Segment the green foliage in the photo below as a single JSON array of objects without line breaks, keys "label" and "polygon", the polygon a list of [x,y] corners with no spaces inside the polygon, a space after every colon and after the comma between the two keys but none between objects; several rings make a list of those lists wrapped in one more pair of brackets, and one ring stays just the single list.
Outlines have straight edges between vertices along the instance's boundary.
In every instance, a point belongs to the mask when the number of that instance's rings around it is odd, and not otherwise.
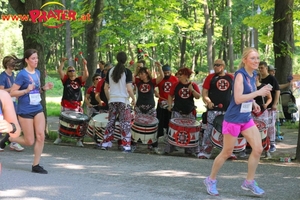
[{"label": "green foliage", "polygon": [[[99,60],[110,61],[109,55],[115,55],[118,51],[123,50],[130,53],[131,60],[136,58],[138,54],[136,48],[140,47],[148,54],[158,59],[163,63],[168,63],[175,69],[179,68],[180,60],[180,50],[183,37],[187,38],[187,42],[185,54],[185,66],[192,66],[194,57],[196,53],[200,53],[195,69],[207,75],[208,67],[206,63],[207,45],[206,31],[204,25],[203,4],[203,0],[189,0],[183,1],[171,0],[167,1],[157,0],[121,0],[119,1],[104,1],[105,7],[103,12],[99,17],[104,18],[107,23],[102,25],[98,35],[100,39],[99,44],[95,44],[96,50],[99,54]],[[232,12],[232,25],[231,25],[233,41],[234,53],[238,59],[242,48],[241,44],[242,40],[247,40],[245,44],[249,44],[250,27],[257,28],[259,35],[259,49],[262,54],[261,58],[273,62],[274,59],[272,39],[273,35],[273,27],[274,1],[270,0],[232,0],[232,8],[227,7],[225,1],[217,0],[208,2],[214,27],[213,41],[215,53],[215,57],[224,56],[225,60],[227,55],[218,52],[224,52],[228,50],[228,37],[226,31],[230,21],[228,12]],[[53,29],[45,28],[42,35],[35,35],[32,39],[39,43],[43,43],[47,59],[47,69],[53,70],[61,56],[65,56],[65,25],[58,29]],[[23,49],[22,39],[20,29],[22,26],[19,22],[11,23],[7,26],[8,22],[0,21],[0,28],[2,30],[0,41],[0,56],[14,53],[18,55],[22,55]],[[81,21],[77,20],[71,22],[73,50],[74,58],[79,51],[83,51],[85,56],[90,52],[84,52],[86,48],[86,34],[88,25],[92,21]],[[76,10],[78,19],[79,18],[93,12],[94,7],[96,0],[72,1],[66,1],[66,9]],[[294,31],[295,45],[300,46],[300,30],[299,21],[300,15],[299,6],[299,2],[295,2],[294,11]],[[12,12],[7,0],[0,0],[6,3],[0,8],[0,12]],[[294,72],[300,71],[298,64],[298,57],[294,56]],[[255,13],[259,4],[262,11],[260,14]],[[243,32],[245,38],[240,38]],[[300,50],[296,49],[295,56]],[[53,23],[52,20],[46,23]]]},{"label": "green foliage", "polygon": [[23,56],[23,42],[22,35],[20,27],[21,26],[20,22],[12,21],[8,21],[0,20],[0,28],[1,32],[0,43],[0,57],[1,63],[2,65],[2,60],[5,56],[13,54],[20,57]]},{"label": "green foliage", "polygon": [[56,77],[54,77],[51,75],[47,75],[45,81],[46,82],[51,82],[55,85],[54,86],[52,90],[48,90],[46,94],[49,97],[53,97],[62,96],[63,92],[63,87],[62,83],[60,79]]}]

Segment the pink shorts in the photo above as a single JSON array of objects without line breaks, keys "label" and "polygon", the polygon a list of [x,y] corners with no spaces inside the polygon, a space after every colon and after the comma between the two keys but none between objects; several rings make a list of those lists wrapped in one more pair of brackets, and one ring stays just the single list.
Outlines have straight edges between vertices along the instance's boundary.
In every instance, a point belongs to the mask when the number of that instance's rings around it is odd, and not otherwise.
[{"label": "pink shorts", "polygon": [[222,133],[225,134],[229,134],[233,136],[234,137],[238,137],[239,134],[243,131],[253,126],[256,126],[252,118],[249,122],[245,123],[238,123],[240,124],[235,123],[231,123],[224,120],[222,124]]}]

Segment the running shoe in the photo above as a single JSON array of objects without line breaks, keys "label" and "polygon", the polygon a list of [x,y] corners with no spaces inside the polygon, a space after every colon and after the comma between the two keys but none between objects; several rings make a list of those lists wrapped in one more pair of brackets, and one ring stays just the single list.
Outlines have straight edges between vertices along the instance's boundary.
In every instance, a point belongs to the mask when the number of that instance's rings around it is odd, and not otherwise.
[{"label": "running shoe", "polygon": [[84,146],[81,140],[78,140],[76,144],[76,146],[80,147],[84,147]]},{"label": "running shoe", "polygon": [[273,145],[270,145],[269,153],[270,152],[272,153],[276,151],[276,147],[274,143]]},{"label": "running shoe", "polygon": [[32,171],[33,173],[48,174],[48,173],[43,167],[38,164],[39,165],[33,166],[32,167]]},{"label": "running shoe", "polygon": [[265,193],[263,189],[260,188],[255,180],[254,180],[250,182],[246,180],[245,180],[241,186],[242,189],[246,190],[250,190],[253,194],[258,195],[259,195],[259,196],[264,194]]},{"label": "running shoe", "polygon": [[219,196],[219,194],[217,190],[217,180],[210,180],[210,179],[208,176],[204,181],[204,183],[206,187],[207,193],[210,195],[215,196]]},{"label": "running shoe", "polygon": [[16,152],[20,152],[24,150],[24,149],[20,144],[13,142],[10,144],[10,149],[13,150],[18,151]]},{"label": "running shoe", "polygon": [[61,143],[62,139],[61,138],[57,138],[54,142],[53,144],[57,144],[56,145],[60,143]]}]

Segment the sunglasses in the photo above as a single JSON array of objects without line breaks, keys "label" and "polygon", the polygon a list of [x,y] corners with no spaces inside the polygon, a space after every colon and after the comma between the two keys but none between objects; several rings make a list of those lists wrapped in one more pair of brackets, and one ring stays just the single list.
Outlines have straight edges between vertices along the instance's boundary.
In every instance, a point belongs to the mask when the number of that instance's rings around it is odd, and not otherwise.
[{"label": "sunglasses", "polygon": [[75,72],[75,70],[68,70],[68,72]]},{"label": "sunglasses", "polygon": [[214,64],[214,67],[218,67],[222,65],[223,64]]}]

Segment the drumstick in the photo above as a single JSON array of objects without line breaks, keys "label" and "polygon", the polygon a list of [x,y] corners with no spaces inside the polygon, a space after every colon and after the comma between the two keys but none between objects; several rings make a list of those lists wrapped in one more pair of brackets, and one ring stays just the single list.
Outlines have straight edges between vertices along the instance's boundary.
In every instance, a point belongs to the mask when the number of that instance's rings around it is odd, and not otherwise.
[{"label": "drumstick", "polygon": [[154,62],[157,62],[161,65],[158,61],[154,59],[147,54],[144,54],[145,57],[147,57]]},{"label": "drumstick", "polygon": [[84,53],[80,52],[79,51],[79,55],[80,55],[83,60],[84,58],[82,54]]}]

